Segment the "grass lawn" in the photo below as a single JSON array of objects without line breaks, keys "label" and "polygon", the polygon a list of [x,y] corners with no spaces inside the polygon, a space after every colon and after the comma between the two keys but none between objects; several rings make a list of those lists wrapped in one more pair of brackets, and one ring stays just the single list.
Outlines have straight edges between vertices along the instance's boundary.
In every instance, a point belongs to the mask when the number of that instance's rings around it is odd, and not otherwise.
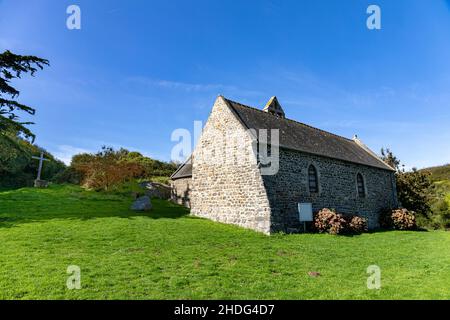
[{"label": "grass lawn", "polygon": [[[187,210],[164,201],[154,201],[154,210],[144,214],[129,211],[130,199],[116,195],[107,195],[84,191],[77,187],[53,186],[46,190],[26,189],[0,192],[0,299],[252,299],[450,299],[450,232],[381,232],[351,237],[310,234],[265,236],[252,231],[188,216]],[[374,263],[382,270],[382,286],[380,290],[368,290],[366,268]],[[68,265],[78,265],[81,269],[82,290],[68,290],[66,286]],[[321,276],[314,278],[308,275],[309,270],[320,272]]]}]

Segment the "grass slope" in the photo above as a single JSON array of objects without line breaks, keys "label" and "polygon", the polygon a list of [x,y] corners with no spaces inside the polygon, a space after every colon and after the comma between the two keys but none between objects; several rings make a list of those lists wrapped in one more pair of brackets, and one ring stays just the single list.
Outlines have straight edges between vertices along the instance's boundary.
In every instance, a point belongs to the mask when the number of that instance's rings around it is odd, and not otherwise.
[{"label": "grass slope", "polygon": [[[2,246],[0,257],[0,299],[209,299],[258,299],[262,298],[311,299],[424,299],[450,299],[450,232],[382,232],[351,237],[342,237],[314,234],[265,236],[251,231],[188,216],[187,210],[164,201],[154,201],[154,210],[146,214],[139,214],[129,211],[130,199],[115,195],[107,195],[84,191],[77,187],[57,186],[45,190],[25,189],[0,193],[0,242]],[[382,290],[368,290],[366,268],[374,263],[382,269]],[[78,265],[81,269],[82,290],[67,290],[66,285],[68,265]],[[308,271],[318,271],[322,276],[314,278],[308,276]]]},{"label": "grass slope", "polygon": [[450,206],[450,180],[444,180],[442,181],[438,181],[434,183],[435,187],[435,192],[436,196],[440,198],[444,198],[449,204]]},{"label": "grass slope", "polygon": [[422,170],[431,174],[430,177],[434,183],[435,189],[435,194],[438,199],[445,199],[450,205],[450,163],[445,165],[439,166],[423,169]]},{"label": "grass slope", "polygon": [[422,171],[425,171],[431,173],[431,179],[434,181],[441,181],[445,180],[450,181],[450,164],[446,164],[446,165],[439,166],[422,169]]}]

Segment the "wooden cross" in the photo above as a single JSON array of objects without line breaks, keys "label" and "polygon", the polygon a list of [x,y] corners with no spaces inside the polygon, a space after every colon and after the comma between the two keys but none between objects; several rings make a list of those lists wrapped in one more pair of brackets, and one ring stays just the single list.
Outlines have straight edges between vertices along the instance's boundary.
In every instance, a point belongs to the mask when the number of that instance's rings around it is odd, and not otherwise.
[{"label": "wooden cross", "polygon": [[40,157],[32,156],[33,159],[35,159],[39,160],[39,164],[37,178],[38,181],[41,180],[41,175],[43,163],[43,161],[50,161],[49,159],[45,159],[44,156],[44,152],[42,151],[41,150]]}]

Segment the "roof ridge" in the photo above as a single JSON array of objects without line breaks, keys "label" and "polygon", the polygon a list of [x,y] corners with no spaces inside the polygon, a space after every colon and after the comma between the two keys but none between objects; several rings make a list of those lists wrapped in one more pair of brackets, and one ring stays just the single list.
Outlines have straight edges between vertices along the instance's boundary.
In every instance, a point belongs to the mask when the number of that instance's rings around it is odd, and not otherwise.
[{"label": "roof ridge", "polygon": [[242,103],[231,100],[227,98],[223,97],[226,100],[232,103],[240,105],[240,106],[248,108],[257,111],[262,112],[265,114],[273,116],[278,119],[281,120],[285,120],[293,122],[321,132],[332,135],[338,138],[342,139],[355,143],[352,139],[324,130],[301,122],[299,121],[288,118],[280,118],[273,115],[255,107],[250,106],[242,104]]},{"label": "roof ridge", "polygon": [[355,143],[355,144],[361,148],[374,158],[380,162],[384,165],[387,166],[394,171],[396,171],[392,166],[388,164],[384,161],[376,154],[365,144],[358,138],[356,136],[354,141]]}]

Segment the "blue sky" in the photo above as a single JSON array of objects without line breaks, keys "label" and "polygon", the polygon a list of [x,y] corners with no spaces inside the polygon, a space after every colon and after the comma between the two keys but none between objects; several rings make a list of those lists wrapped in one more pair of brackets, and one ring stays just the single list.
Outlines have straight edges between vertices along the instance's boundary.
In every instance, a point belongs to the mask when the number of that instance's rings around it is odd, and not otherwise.
[{"label": "blue sky", "polygon": [[[15,83],[21,91],[20,102],[34,106],[38,110],[32,128],[37,135],[37,143],[67,162],[75,152],[96,151],[103,145],[122,146],[162,160],[169,160],[173,143],[170,139],[173,130],[179,128],[192,130],[195,119],[205,121],[218,94],[257,107],[262,107],[273,94],[277,96],[288,117],[347,137],[355,134],[377,153],[382,146],[391,148],[409,168],[450,163],[450,5],[444,0],[350,1],[278,1],[254,0],[192,1],[44,0],[38,1],[0,0],[0,51],[8,49],[16,53],[37,55],[49,59],[51,66],[33,78],[25,78]],[[366,26],[366,10],[369,4],[379,4],[382,15],[382,30],[368,30]],[[80,5],[82,15],[82,30],[66,29],[66,8],[72,4]]]}]

